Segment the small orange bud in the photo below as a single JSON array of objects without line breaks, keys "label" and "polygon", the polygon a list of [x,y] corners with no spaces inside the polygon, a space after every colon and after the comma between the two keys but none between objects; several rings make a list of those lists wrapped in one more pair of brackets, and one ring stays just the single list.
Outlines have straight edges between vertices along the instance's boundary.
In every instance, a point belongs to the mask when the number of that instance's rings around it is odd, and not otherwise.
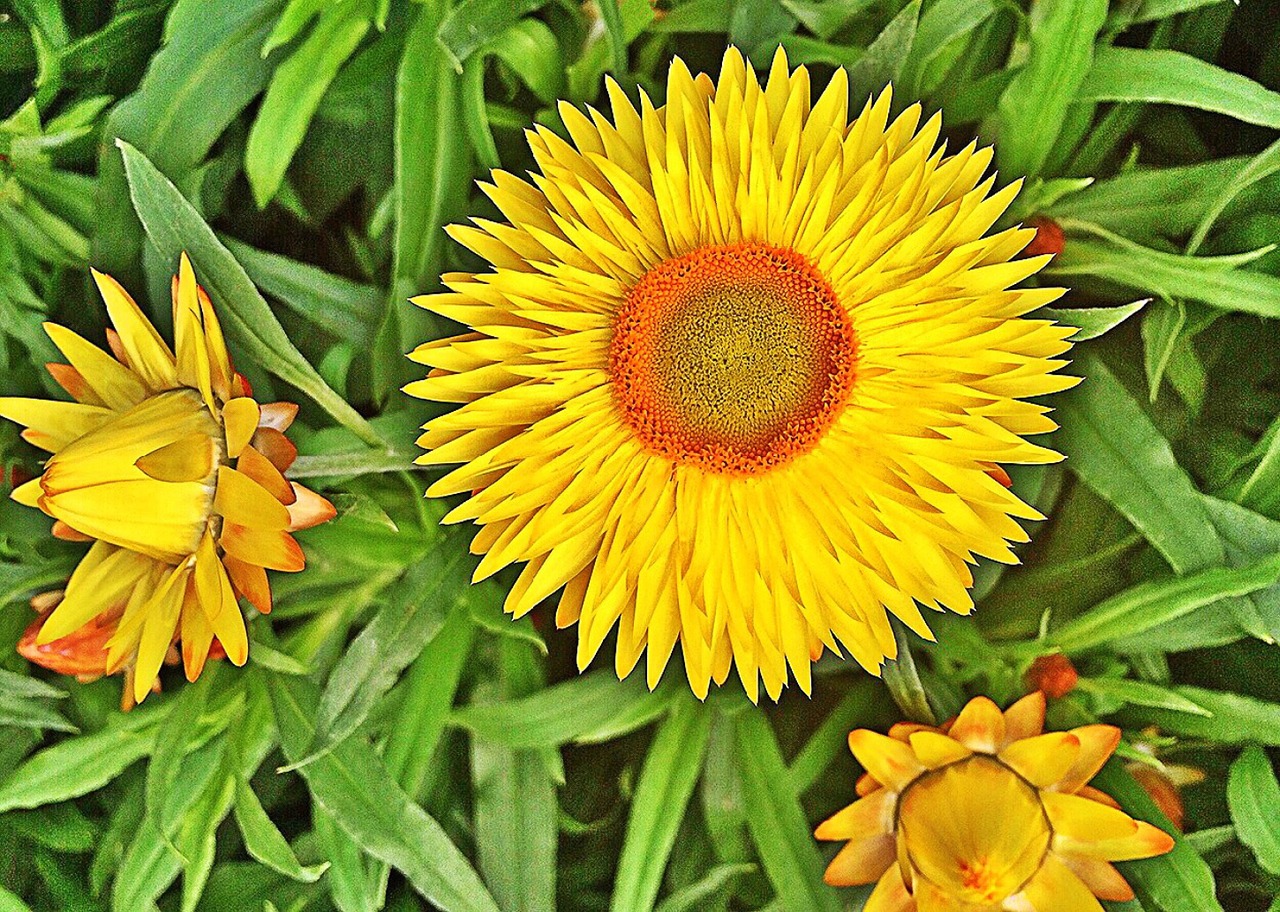
[{"label": "small orange bud", "polygon": [[1074,666],[1066,656],[1060,653],[1039,656],[1031,665],[1026,674],[1025,681],[1029,691],[1042,691],[1047,697],[1058,699],[1073,691],[1078,681],[1078,674]]},{"label": "small orange bud", "polygon": [[1027,257],[1048,254],[1056,256],[1062,253],[1065,247],[1065,236],[1061,227],[1053,220],[1044,216],[1036,216],[1028,221],[1027,226],[1036,229],[1036,236],[1023,251],[1022,255]]}]

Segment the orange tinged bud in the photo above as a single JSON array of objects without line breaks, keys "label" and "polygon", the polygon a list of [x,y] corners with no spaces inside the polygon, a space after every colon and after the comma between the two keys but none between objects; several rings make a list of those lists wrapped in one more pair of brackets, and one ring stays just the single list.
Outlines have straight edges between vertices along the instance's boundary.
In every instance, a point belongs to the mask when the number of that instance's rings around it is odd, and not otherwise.
[{"label": "orange tinged bud", "polygon": [[1057,222],[1045,216],[1037,216],[1028,221],[1027,226],[1035,229],[1037,233],[1035,238],[1031,242],[1023,251],[1023,256],[1027,257],[1048,254],[1056,256],[1061,254],[1065,247],[1065,234]]},{"label": "orange tinged bud", "polygon": [[1039,656],[1029,668],[1024,679],[1029,691],[1043,691],[1049,698],[1059,699],[1074,690],[1078,681],[1078,674],[1074,666],[1066,656],[1060,653]]}]

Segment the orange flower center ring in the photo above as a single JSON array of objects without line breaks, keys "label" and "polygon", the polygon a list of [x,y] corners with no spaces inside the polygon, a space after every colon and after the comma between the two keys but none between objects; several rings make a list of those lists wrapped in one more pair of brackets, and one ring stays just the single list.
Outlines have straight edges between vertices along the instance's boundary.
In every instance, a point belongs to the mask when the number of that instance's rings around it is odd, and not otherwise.
[{"label": "orange flower center ring", "polygon": [[713,472],[746,475],[774,468],[813,448],[838,417],[848,399],[855,375],[857,341],[849,316],[826,281],[803,256],[791,250],[752,242],[703,248],[658,264],[637,282],[618,311],[610,351],[610,367],[616,399],[625,420],[648,451]]}]

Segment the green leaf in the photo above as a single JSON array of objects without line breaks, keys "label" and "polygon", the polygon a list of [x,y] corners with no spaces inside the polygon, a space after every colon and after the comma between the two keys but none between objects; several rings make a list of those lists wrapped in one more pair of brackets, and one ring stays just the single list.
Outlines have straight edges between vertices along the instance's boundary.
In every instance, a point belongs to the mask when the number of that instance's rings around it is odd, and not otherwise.
[{"label": "green leaf", "polygon": [[472,648],[475,630],[466,603],[460,600],[453,608],[440,631],[430,641],[409,668],[401,685],[404,695],[398,712],[393,718],[384,751],[385,762],[394,779],[412,796],[417,796],[426,780],[436,748],[444,731],[455,694]]},{"label": "green leaf", "polygon": [[536,11],[546,4],[548,0],[464,0],[445,16],[437,32],[437,40],[448,53],[456,72],[461,73],[465,62],[470,55],[505,31],[527,14]]},{"label": "green leaf", "polygon": [[1058,399],[1060,430],[1056,441],[1068,458],[1068,466],[1092,489],[1113,505],[1139,530],[1179,573],[1225,563],[1225,554],[1202,500],[1186,472],[1177,463],[1171,448],[1139,405],[1099,358],[1088,354],[1074,362],[1087,378],[1074,392]]},{"label": "green leaf", "polygon": [[803,909],[812,912],[835,912],[839,907],[836,891],[822,883],[823,864],[799,800],[792,790],[784,761],[772,729],[762,711],[754,707],[737,717],[737,740],[747,824],[759,852],[765,873],[773,886],[779,906],[785,909]]},{"label": "green leaf", "polygon": [[1137,861],[1120,863],[1121,872],[1141,897],[1144,908],[1156,908],[1168,912],[1223,912],[1216,897],[1214,879],[1210,868],[1164,816],[1149,795],[1117,761],[1112,759],[1090,784],[1116,799],[1124,810],[1137,819],[1149,821],[1171,835],[1176,842],[1172,851],[1164,855]]},{"label": "green leaf", "polygon": [[1149,309],[1142,322],[1141,331],[1144,343],[1144,364],[1149,390],[1149,401],[1156,401],[1164,374],[1187,321],[1186,307],[1180,301],[1162,303]]},{"label": "green leaf", "polygon": [[[498,912],[498,907],[469,862],[445,834],[444,830],[400,789],[369,745],[351,738],[300,770],[315,800],[332,814],[334,822],[356,840],[366,852],[400,870],[419,893],[446,912]],[[284,753],[291,763],[301,759],[316,736],[312,721],[319,709],[319,692],[315,685],[301,677],[272,675],[268,686]]]},{"label": "green leaf", "polygon": [[385,901],[380,886],[380,879],[370,871],[365,856],[356,841],[334,823],[332,815],[317,803],[313,803],[312,816],[316,838],[321,854],[331,865],[325,878],[332,899],[339,912],[380,912]]},{"label": "green leaf", "polygon": [[1188,255],[1194,254],[1204,242],[1214,224],[1235,198],[1246,189],[1260,181],[1280,171],[1280,141],[1279,139],[1249,161],[1247,165],[1235,175],[1208,207],[1201,218],[1187,245],[1186,251]]},{"label": "green leaf", "polygon": [[32,912],[31,908],[16,894],[0,885],[0,912]]},{"label": "green leaf", "polygon": [[629,38],[620,7],[623,0],[601,0],[596,5],[607,36],[612,58],[612,71],[619,76],[628,72],[628,48]]},{"label": "green leaf", "polygon": [[1000,8],[999,0],[939,0],[929,7],[920,18],[910,51],[901,68],[907,98],[918,98],[925,91],[932,91],[933,86],[923,86],[922,82],[932,65],[953,41],[969,35]]},{"label": "green leaf", "polygon": [[1086,613],[1067,622],[1048,634],[1047,642],[1069,653],[1077,653],[1125,639],[1137,644],[1144,642],[1141,633],[1228,597],[1244,595],[1274,584],[1280,576],[1280,554],[1245,568],[1216,568],[1184,576],[1141,583],[1106,600]]},{"label": "green leaf", "polygon": [[1161,708],[1209,717],[1212,713],[1168,687],[1149,682],[1123,678],[1080,678],[1077,685],[1079,689],[1119,703]]},{"label": "green leaf", "polygon": [[1026,62],[1002,93],[996,111],[998,131],[997,154],[1000,171],[1010,177],[1038,174],[1058,140],[1077,89],[1086,78],[1093,63],[1095,38],[1102,26],[1107,12],[1107,0],[1038,0],[1032,7],[1030,18],[1030,40]]},{"label": "green leaf", "polygon": [[727,891],[738,878],[755,871],[757,866],[750,864],[723,864],[710,868],[701,879],[667,896],[656,908],[655,912],[700,912],[707,909],[724,907],[726,901],[724,897]]},{"label": "green leaf", "polygon": [[244,269],[251,281],[267,295],[309,322],[358,348],[364,348],[371,342],[377,321],[381,319],[384,303],[381,290],[324,271],[312,265],[255,248],[221,233],[218,237]]},{"label": "green leaf", "polygon": [[712,710],[686,695],[675,702],[666,719],[659,728],[644,762],[633,799],[610,905],[611,912],[651,912],[658,894],[664,871],[700,771],[710,732]]},{"label": "green leaf", "polygon": [[885,87],[897,79],[905,64],[915,42],[921,4],[919,0],[911,0],[890,22],[867,48],[865,53],[848,69],[849,96],[858,108],[868,96],[877,95]]},{"label": "green leaf", "polygon": [[1280,704],[1267,702],[1248,696],[1190,686],[1177,686],[1175,691],[1212,714],[1208,717],[1154,708],[1146,708],[1140,711],[1122,711],[1116,715],[1125,724],[1137,728],[1154,724],[1165,732],[1190,738],[1202,739],[1221,744],[1245,744],[1252,741],[1271,746],[1280,746]]},{"label": "green leaf", "polygon": [[455,572],[464,555],[460,548],[434,549],[428,559],[411,567],[395,589],[404,597],[387,602],[348,647],[330,675],[315,721],[315,739],[301,765],[312,762],[349,736],[363,723],[378,700],[389,690],[405,667],[416,658],[444,624],[451,594],[466,586],[466,578],[455,579]]},{"label": "green leaf", "polygon": [[117,141],[124,158],[133,203],[153,243],[167,261],[176,264],[180,251],[188,251],[199,278],[219,308],[219,315],[232,340],[244,348],[254,362],[311,397],[321,407],[368,444],[383,443],[364,418],[324,382],[289,339],[282,327],[240,266],[193,207],[163,174],[138,150],[124,141]]},{"label": "green leaf", "polygon": [[792,789],[798,795],[803,795],[818,781],[822,774],[839,753],[846,751],[848,733],[861,721],[865,722],[868,710],[878,700],[882,699],[882,692],[870,679],[858,679],[852,683],[849,691],[814,730],[790,764],[789,777]]},{"label": "green leaf", "polygon": [[392,280],[385,319],[375,343],[372,362],[374,399],[381,402],[412,377],[411,366],[402,355],[420,342],[439,335],[429,314],[405,300],[437,285],[446,239],[443,227],[463,214],[471,177],[466,130],[457,129],[462,112],[458,82],[449,53],[436,37],[451,3],[416,4],[415,18],[406,36],[395,86],[394,179],[394,221]]},{"label": "green leaf", "polygon": [[[1054,278],[1077,276],[1079,280],[1070,284],[1087,288],[1090,279],[1098,279],[1169,299],[1178,298],[1196,300],[1223,310],[1250,313],[1268,317],[1280,317],[1280,278],[1252,270],[1229,268],[1235,259],[1184,256],[1151,249],[1119,239],[1101,241],[1072,237],[1067,241],[1065,249],[1046,269],[1046,275]],[[1253,260],[1270,251],[1265,248],[1243,255]]]},{"label": "green leaf", "polygon": [[904,715],[910,720],[930,725],[936,724],[935,716],[911,652],[911,642],[902,625],[895,620],[891,621],[897,645],[897,657],[885,663],[882,674],[884,682],[892,698]]},{"label": "green leaf", "polygon": [[246,781],[238,779],[235,784],[234,816],[245,843],[246,850],[251,857],[283,875],[299,882],[313,883],[331,866],[327,863],[311,866],[301,865],[292,848],[268,815],[254,791]]},{"label": "green leaf", "polygon": [[[557,883],[558,815],[555,786],[557,778],[563,779],[556,749],[516,750],[478,739],[472,739],[471,754],[475,801],[475,833],[478,865],[503,912],[553,912],[556,904]],[[539,654],[526,643],[503,639],[497,645],[497,676],[479,684],[477,699],[486,699],[489,695],[524,696],[545,686],[545,671]]]},{"label": "green leaf", "polygon": [[1100,47],[1092,68],[1079,88],[1076,100],[1100,102],[1142,102],[1176,104],[1228,115],[1244,122],[1280,129],[1280,95],[1250,79],[1184,53],[1172,50],[1119,47]]},{"label": "green leaf", "polygon": [[291,160],[299,147],[324,94],[341,67],[355,50],[370,27],[370,10],[361,2],[329,4],[303,43],[276,69],[249,134],[245,152],[245,170],[257,205],[263,209],[276,194]]},{"label": "green leaf", "polygon": [[563,682],[521,699],[485,705],[471,705],[454,712],[450,721],[470,731],[478,737],[519,748],[556,746],[576,740],[607,727],[615,738],[620,733],[615,726],[618,719],[646,719],[647,712],[636,712],[643,706],[665,708],[677,688],[668,684],[651,695],[637,676],[620,682],[610,671],[596,671]]},{"label": "green leaf", "polygon": [[78,728],[66,719],[43,700],[10,693],[0,690],[0,726],[54,731],[77,732]]},{"label": "green leaf", "polygon": [[1231,765],[1227,785],[1227,799],[1232,819],[1241,842],[1250,848],[1261,866],[1271,874],[1280,876],[1280,817],[1276,814],[1280,806],[1280,783],[1265,752],[1256,745],[1249,745]]},{"label": "green leaf", "polygon": [[1152,299],[1147,298],[1127,304],[1113,307],[1095,308],[1074,308],[1066,309],[1042,308],[1035,313],[1036,317],[1050,319],[1065,325],[1078,327],[1078,331],[1070,337],[1070,341],[1077,342],[1084,341],[1102,336],[1148,305]]},{"label": "green leaf", "polygon": [[154,744],[157,716],[152,712],[132,725],[117,724],[97,733],[66,740],[37,752],[0,783],[0,813],[15,808],[32,808],[81,796],[102,787],[138,759],[150,753]]}]

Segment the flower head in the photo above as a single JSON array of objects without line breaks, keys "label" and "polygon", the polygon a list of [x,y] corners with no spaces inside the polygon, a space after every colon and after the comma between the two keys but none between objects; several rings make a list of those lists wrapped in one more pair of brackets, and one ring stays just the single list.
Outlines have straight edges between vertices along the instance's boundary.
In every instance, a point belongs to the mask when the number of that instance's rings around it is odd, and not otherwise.
[{"label": "flower head", "polygon": [[978,912],[982,910],[1009,912],[1102,912],[1097,898],[1120,901],[1134,898],[1131,888],[1110,862],[1149,857],[1169,851],[1174,843],[1168,834],[1121,811],[1113,798],[1087,785],[1118,746],[1120,731],[1109,725],[1089,725],[1066,732],[1043,733],[1045,694],[1036,691],[1002,712],[986,697],[973,698],[956,719],[940,728],[908,723],[896,724],[887,736],[860,729],[849,734],[850,749],[867,772],[857,784],[859,799],[818,826],[818,839],[848,841],[827,868],[826,881],[837,886],[877,883],[866,912]]},{"label": "flower head", "polygon": [[283,477],[297,451],[284,435],[298,408],[288,403],[257,404],[245,379],[233,370],[215,312],[184,254],[173,283],[174,353],[118,282],[93,272],[115,330],[107,330],[111,355],[56,323],[44,327],[70,364],[48,364],[49,371],[75,402],[0,397],[0,416],[24,425],[23,439],[52,453],[41,475],[13,490],[13,499],[53,516],[55,537],[94,542],[69,580],[63,600],[43,621],[31,650],[89,628],[76,646],[77,661],[89,661],[84,645],[106,630],[102,672],[131,667],[135,700],[146,697],[175,638],[181,639],[183,663],[189,680],[197,678],[216,639],[234,664],[245,663],[249,641],[238,601],[241,595],[264,614],[272,608],[266,569],[300,571],[305,559],[290,532],[330,519],[335,511],[326,499]]},{"label": "flower head", "polygon": [[993,193],[990,150],[970,145],[948,156],[938,145],[940,118],[921,124],[918,104],[891,121],[888,91],[849,122],[847,77],[840,69],[815,102],[806,69],[790,70],[780,50],[764,86],[735,49],[728,50],[718,82],[672,63],[665,107],[655,108],[642,91],[639,110],[611,83],[612,118],[562,105],[569,142],[540,126],[529,134],[538,169],[530,183],[498,170],[484,188],[505,218],[452,228],[451,236],[494,265],[490,273],[445,275],[448,291],[415,302],[472,328],[467,334],[425,343],[410,356],[432,370],[406,392],[459,406],[424,426],[422,464],[462,463],[429,488],[430,495],[469,494],[445,521],[476,521],[477,580],[519,561],[525,565],[504,606],[517,617],[563,587],[556,622],[578,625],[578,663],[584,668],[616,628],[616,670],[626,676],[646,652],[649,685],[655,685],[678,641],[691,687],[701,697],[734,666],[753,700],[760,681],[775,698],[791,675],[808,691],[812,661],[826,649],[849,653],[872,673],[897,652],[887,612],[929,637],[919,605],[968,613],[975,554],[1012,563],[1010,542],[1027,540],[1015,519],[1040,517],[1008,489],[1002,463],[1042,463],[1060,456],[1022,438],[1054,429],[1044,406],[1021,400],[1067,388],[1075,379],[1056,375],[1073,329],[1021,316],[1060,296],[1061,289],[1012,289],[1048,258],[1013,259],[1035,232],[1016,228],[984,236],[1018,191],[1015,184]]}]

